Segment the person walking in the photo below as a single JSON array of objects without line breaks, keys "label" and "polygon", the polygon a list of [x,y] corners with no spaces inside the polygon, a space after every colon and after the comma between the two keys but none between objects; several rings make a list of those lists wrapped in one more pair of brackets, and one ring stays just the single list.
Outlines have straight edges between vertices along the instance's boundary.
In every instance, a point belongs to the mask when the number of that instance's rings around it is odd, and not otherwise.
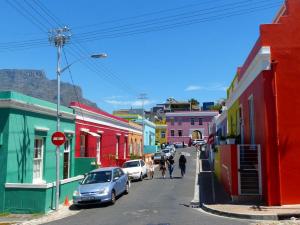
[{"label": "person walking", "polygon": [[160,165],[160,170],[162,174],[162,177],[165,178],[166,166],[166,161],[164,156],[161,156]]},{"label": "person walking", "polygon": [[154,168],[153,161],[151,160],[149,160],[148,164],[149,178],[152,179],[153,179],[154,173]]},{"label": "person walking", "polygon": [[185,158],[184,154],[181,153],[180,157],[179,158],[179,167],[181,171],[181,176],[184,177],[186,170],[186,156]]},{"label": "person walking", "polygon": [[172,173],[173,175],[174,166],[175,160],[174,162],[174,157],[171,155],[167,160],[168,167],[169,173],[171,180],[173,178]]}]

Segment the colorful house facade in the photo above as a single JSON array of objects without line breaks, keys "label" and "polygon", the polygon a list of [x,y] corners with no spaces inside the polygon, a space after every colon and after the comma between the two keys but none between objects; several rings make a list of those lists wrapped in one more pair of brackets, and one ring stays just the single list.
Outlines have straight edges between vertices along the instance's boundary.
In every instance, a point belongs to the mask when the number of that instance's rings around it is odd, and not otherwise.
[{"label": "colorful house facade", "polygon": [[[238,69],[237,74],[233,82],[228,91],[228,99],[226,104],[228,108],[228,133],[233,134],[237,136],[241,144],[238,148],[249,145],[256,146],[260,149],[258,157],[258,162],[253,163],[253,168],[260,167],[259,176],[259,185],[260,193],[264,202],[268,205],[275,205],[296,204],[300,204],[300,182],[299,178],[300,164],[299,165],[300,153],[299,149],[300,141],[299,137],[300,129],[300,113],[297,109],[299,101],[300,73],[300,16],[299,12],[300,8],[300,2],[297,0],[287,0],[281,8],[275,18],[272,24],[264,24],[260,26],[260,35],[243,66]],[[253,148],[247,150],[239,151],[240,157],[245,157],[245,154],[254,154]]]},{"label": "colorful house facade", "polygon": [[167,137],[169,143],[183,142],[187,144],[191,142],[192,139],[202,139],[207,140],[210,134],[209,129],[209,125],[212,121],[214,117],[218,114],[218,112],[212,111],[192,111],[188,112],[180,112],[166,113],[167,129],[167,133],[168,133]]},{"label": "colorful house facade", "polygon": [[167,126],[166,121],[165,119],[161,121],[157,121],[155,122],[156,128],[155,134],[156,136],[156,143],[159,145],[166,144],[168,142],[167,137]]},{"label": "colorful house facade", "polygon": [[[76,118],[76,133],[75,152],[76,174],[82,174],[89,171],[94,168],[100,167],[122,165],[124,161],[128,160],[130,158],[130,154],[133,148],[133,143],[141,140],[142,133],[141,128],[133,125],[121,118],[112,115],[99,109],[94,108],[77,102],[71,102],[70,107],[75,110]],[[135,151],[142,152],[141,148],[136,147]],[[132,141],[133,135],[135,135],[133,140]]]},{"label": "colorful house facade", "polygon": [[[56,105],[52,103],[31,97],[15,92],[8,91],[6,92],[0,92],[0,175],[0,212],[25,213],[43,213],[47,212],[55,207],[56,171],[56,148],[51,142],[51,136],[56,130]],[[66,197],[71,198],[74,190],[83,176],[75,176],[74,150],[75,132],[75,115],[72,109],[61,106],[61,131],[65,133],[67,140],[65,144],[60,148],[60,202],[64,201]]]},{"label": "colorful house facade", "polygon": [[157,151],[157,147],[155,144],[155,133],[156,125],[150,121],[146,119],[143,119],[140,115],[136,114],[128,114],[122,113],[124,114],[116,113],[114,115],[124,119],[135,123],[141,125],[139,126],[144,126],[143,141],[143,153],[145,154],[149,154],[154,153]]}]

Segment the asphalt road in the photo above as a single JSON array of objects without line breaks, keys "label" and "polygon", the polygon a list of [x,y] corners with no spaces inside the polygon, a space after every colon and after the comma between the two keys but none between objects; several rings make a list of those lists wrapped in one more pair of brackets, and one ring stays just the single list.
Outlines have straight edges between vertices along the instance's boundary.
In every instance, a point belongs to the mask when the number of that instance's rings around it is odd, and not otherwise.
[{"label": "asphalt road", "polygon": [[[119,198],[115,205],[107,205],[103,206],[87,207],[80,209],[80,213],[73,216],[49,223],[55,225],[61,224],[80,225],[88,224],[115,225],[222,225],[240,225],[249,224],[249,221],[230,219],[211,215],[194,208],[189,207],[189,203],[193,198],[195,177],[196,155],[192,148],[186,148],[177,150],[175,161],[174,180],[168,177],[162,180],[160,172],[156,169],[153,181],[145,179],[143,182],[132,182],[130,193]],[[187,158],[187,172],[185,177],[181,180],[180,171],[178,167],[178,154],[183,151],[191,154]]]}]

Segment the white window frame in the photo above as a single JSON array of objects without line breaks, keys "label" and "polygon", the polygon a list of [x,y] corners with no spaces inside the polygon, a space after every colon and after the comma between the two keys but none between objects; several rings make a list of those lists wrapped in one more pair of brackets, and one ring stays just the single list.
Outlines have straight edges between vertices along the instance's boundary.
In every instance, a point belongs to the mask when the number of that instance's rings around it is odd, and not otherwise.
[{"label": "white window frame", "polygon": [[[67,178],[70,178],[70,154],[71,150],[70,152],[71,144],[71,140],[67,138],[65,143],[64,144],[64,153],[68,153],[68,173]],[[66,149],[66,143],[68,143],[68,147]],[[64,179],[66,179],[65,177]]]},{"label": "white window frame", "polygon": [[127,138],[124,138],[124,150],[123,159],[126,159],[126,155],[127,143]]},{"label": "white window frame", "polygon": [[161,137],[163,140],[166,136],[166,131],[161,131]]},{"label": "white window frame", "polygon": [[119,151],[119,138],[120,140],[119,136],[116,136],[116,152],[115,156],[116,154],[116,158],[117,160],[119,156],[118,152],[119,153],[118,149]]},{"label": "white window frame", "polygon": [[[33,161],[33,183],[46,183],[43,180],[43,175],[44,159],[44,144],[45,142],[43,137],[39,136],[35,136],[34,140],[34,144]],[[41,142],[41,154],[40,158],[35,158],[36,146],[35,147],[36,140],[42,141]],[[40,160],[40,172],[39,170],[40,177],[35,177],[34,172],[35,174],[35,168],[34,170],[35,162],[35,161]]]},{"label": "white window frame", "polygon": [[100,134],[98,138],[97,136],[96,147],[96,153],[97,165],[101,165],[101,136]]}]

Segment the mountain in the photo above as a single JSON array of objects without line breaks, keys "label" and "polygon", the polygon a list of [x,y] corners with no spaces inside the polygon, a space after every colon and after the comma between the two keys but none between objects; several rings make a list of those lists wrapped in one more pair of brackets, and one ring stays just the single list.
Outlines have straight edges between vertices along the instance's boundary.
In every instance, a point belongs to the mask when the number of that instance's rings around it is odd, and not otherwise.
[{"label": "mountain", "polygon": [[[49,101],[55,103],[57,102],[57,80],[49,80],[46,76],[45,72],[40,70],[14,69],[0,69],[0,91],[6,91],[8,90],[15,91],[34,97]],[[95,103],[83,98],[81,88],[65,82],[61,82],[61,105],[68,106],[70,102],[79,100],[79,102],[90,106],[98,108]]]}]

